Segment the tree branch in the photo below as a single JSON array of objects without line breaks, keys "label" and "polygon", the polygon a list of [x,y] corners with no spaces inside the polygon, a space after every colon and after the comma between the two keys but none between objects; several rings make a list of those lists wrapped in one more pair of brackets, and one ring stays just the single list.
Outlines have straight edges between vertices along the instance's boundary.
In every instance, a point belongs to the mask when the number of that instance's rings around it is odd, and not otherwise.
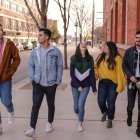
[{"label": "tree branch", "polygon": [[35,0],[37,9],[39,14],[40,14],[41,17],[43,15],[40,9],[39,5],[38,0]]},{"label": "tree branch", "polygon": [[38,29],[40,28],[39,24],[34,15],[30,8],[28,3],[27,0],[24,0],[26,6],[27,6],[29,13],[35,22]]}]

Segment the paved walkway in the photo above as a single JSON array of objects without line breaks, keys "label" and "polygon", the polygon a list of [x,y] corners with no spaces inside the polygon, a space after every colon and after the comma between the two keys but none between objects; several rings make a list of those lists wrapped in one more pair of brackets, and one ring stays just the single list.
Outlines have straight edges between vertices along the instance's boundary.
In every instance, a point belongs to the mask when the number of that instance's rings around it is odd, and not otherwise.
[{"label": "paved walkway", "polygon": [[[54,122],[53,127],[54,125],[54,131],[48,134],[45,132],[45,128],[47,121],[47,110],[45,98],[41,107],[36,131],[36,139],[39,140],[77,140],[94,140],[92,139],[101,140],[136,140],[138,139],[135,134],[137,115],[137,102],[136,107],[134,111],[133,123],[132,127],[127,127],[126,122],[126,116],[127,118],[126,112],[127,100],[126,91],[119,95],[117,99],[116,106],[116,116],[113,122],[113,129],[106,129],[106,122],[103,123],[100,121],[101,115],[97,102],[97,97],[91,91],[87,99],[84,125],[85,131],[82,133],[77,132],[77,120],[75,115],[73,111],[73,102],[71,93],[70,82],[69,70],[64,70],[63,79],[62,85],[58,87],[56,98],[56,110]],[[24,131],[29,127],[29,122],[30,114],[32,103],[32,90],[28,79],[25,79],[13,85],[13,98],[15,110],[15,122],[13,125],[9,126],[7,122],[7,112],[5,108],[0,103],[0,109],[2,113],[3,127],[3,133],[0,137],[0,140],[14,140],[18,139],[22,140],[26,140],[31,139],[24,135]],[[94,47],[89,49],[92,54],[96,57],[99,52],[98,48]]]}]

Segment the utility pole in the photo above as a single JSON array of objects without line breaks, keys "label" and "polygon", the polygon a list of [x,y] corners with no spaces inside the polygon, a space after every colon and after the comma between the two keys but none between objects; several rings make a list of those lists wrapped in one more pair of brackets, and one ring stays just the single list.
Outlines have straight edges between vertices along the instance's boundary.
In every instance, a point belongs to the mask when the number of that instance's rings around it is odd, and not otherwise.
[{"label": "utility pole", "polygon": [[94,43],[93,42],[94,29],[94,17],[95,9],[95,5],[94,0],[93,0],[93,4],[92,13],[92,41],[91,39],[92,43],[91,41],[91,46],[92,48]]}]

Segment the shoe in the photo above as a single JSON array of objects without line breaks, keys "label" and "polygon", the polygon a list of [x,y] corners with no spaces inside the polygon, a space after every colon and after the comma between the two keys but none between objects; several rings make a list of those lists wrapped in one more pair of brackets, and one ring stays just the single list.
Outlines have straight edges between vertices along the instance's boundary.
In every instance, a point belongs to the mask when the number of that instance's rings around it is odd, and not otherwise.
[{"label": "shoe", "polygon": [[79,122],[78,126],[78,130],[77,128],[78,132],[83,132],[84,130],[83,126],[82,128],[82,124],[83,123]]},{"label": "shoe", "polygon": [[106,120],[106,118],[107,114],[108,113],[104,112],[102,118],[101,117],[101,122],[107,121]]},{"label": "shoe", "polygon": [[140,136],[140,129],[137,129],[136,132],[136,134],[139,138]]},{"label": "shoe", "polygon": [[8,113],[8,124],[13,124],[14,120],[14,112],[10,112],[12,113]]},{"label": "shoe", "polygon": [[107,123],[107,128],[112,128],[112,120],[108,120]]},{"label": "shoe", "polygon": [[0,123],[0,136],[2,133],[2,127]]},{"label": "shoe", "polygon": [[127,119],[127,125],[130,126],[132,125],[132,120],[128,118]]},{"label": "shoe", "polygon": [[48,122],[46,128],[46,132],[49,133],[53,131],[53,129],[52,124]]},{"label": "shoe", "polygon": [[26,132],[25,130],[25,135],[28,137],[35,138],[35,129],[33,128],[29,128]]}]

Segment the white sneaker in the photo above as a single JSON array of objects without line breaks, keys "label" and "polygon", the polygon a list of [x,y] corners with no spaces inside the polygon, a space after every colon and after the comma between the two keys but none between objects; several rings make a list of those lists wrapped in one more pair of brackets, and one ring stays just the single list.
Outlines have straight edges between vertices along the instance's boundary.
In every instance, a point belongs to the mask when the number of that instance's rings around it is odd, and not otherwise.
[{"label": "white sneaker", "polygon": [[0,136],[2,133],[2,127],[0,123]]},{"label": "white sneaker", "polygon": [[25,130],[25,135],[29,137],[35,138],[35,129],[33,128],[29,128],[26,132]]},{"label": "white sneaker", "polygon": [[83,126],[82,128],[82,124],[81,121],[78,125],[78,129],[76,129],[80,132],[83,132],[84,130]]},{"label": "white sneaker", "polygon": [[53,131],[53,128],[51,123],[47,123],[46,128],[46,132],[48,133]]},{"label": "white sneaker", "polygon": [[8,113],[8,124],[13,124],[14,120],[14,112],[10,112],[12,113]]}]

